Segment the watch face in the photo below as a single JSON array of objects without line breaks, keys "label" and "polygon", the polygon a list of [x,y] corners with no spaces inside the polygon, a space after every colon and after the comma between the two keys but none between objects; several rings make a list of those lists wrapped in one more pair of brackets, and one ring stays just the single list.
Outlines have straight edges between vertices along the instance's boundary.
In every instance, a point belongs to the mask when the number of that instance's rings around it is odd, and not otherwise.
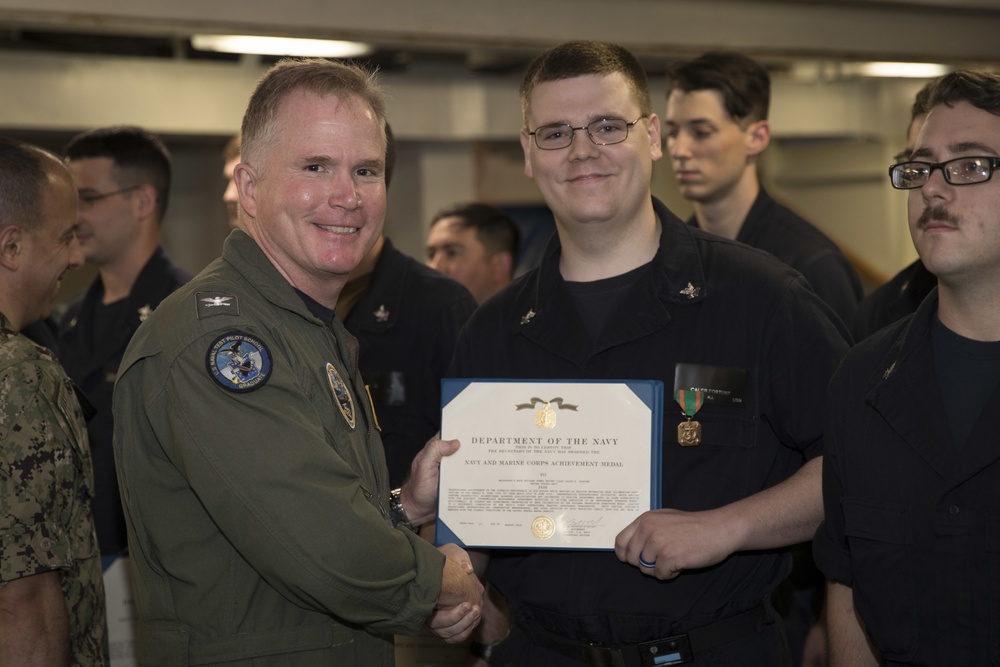
[{"label": "watch face", "polygon": [[416,528],[411,524],[401,503],[401,489],[395,489],[390,492],[389,509],[390,518],[396,527],[404,527],[416,533]]}]

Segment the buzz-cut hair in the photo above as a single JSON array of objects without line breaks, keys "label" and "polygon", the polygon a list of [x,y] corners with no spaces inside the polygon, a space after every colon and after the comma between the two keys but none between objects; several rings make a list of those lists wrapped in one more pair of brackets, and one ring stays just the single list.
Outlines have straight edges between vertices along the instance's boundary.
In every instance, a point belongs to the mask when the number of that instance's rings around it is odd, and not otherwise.
[{"label": "buzz-cut hair", "polygon": [[41,224],[43,216],[43,203],[53,170],[63,170],[69,179],[69,173],[58,157],[45,149],[13,139],[0,137],[0,226],[17,225],[27,230],[36,231]]}]

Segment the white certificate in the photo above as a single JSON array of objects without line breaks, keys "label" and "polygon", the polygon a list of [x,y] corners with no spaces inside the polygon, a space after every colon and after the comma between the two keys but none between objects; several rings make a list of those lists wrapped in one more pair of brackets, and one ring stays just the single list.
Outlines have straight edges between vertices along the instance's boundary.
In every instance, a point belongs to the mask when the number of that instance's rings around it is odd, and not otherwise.
[{"label": "white certificate", "polygon": [[436,543],[454,542],[467,547],[525,548],[613,549],[616,535],[643,512],[658,507],[662,429],[663,385],[658,381],[561,381],[443,380],[442,438],[461,440],[461,450],[441,462]]}]

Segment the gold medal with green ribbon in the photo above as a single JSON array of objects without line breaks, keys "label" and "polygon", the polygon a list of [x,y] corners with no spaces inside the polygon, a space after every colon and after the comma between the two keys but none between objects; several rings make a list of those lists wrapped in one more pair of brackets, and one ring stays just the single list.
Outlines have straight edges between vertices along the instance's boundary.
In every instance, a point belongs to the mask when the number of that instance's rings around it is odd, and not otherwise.
[{"label": "gold medal with green ribbon", "polygon": [[680,422],[677,429],[678,437],[678,443],[682,446],[695,446],[701,444],[701,424],[693,419],[704,403],[703,392],[698,390],[675,390],[675,400],[682,409],[683,414],[687,417],[687,421]]}]

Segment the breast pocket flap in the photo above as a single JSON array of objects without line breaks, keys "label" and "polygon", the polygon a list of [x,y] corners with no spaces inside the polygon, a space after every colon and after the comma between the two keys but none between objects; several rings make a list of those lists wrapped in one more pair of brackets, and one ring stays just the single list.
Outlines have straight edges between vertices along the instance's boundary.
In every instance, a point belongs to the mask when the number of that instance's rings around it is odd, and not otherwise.
[{"label": "breast pocket flap", "polygon": [[892,544],[907,545],[912,543],[911,521],[908,508],[902,504],[882,503],[860,499],[844,498],[842,504],[845,520],[845,533],[848,538],[857,538]]}]

